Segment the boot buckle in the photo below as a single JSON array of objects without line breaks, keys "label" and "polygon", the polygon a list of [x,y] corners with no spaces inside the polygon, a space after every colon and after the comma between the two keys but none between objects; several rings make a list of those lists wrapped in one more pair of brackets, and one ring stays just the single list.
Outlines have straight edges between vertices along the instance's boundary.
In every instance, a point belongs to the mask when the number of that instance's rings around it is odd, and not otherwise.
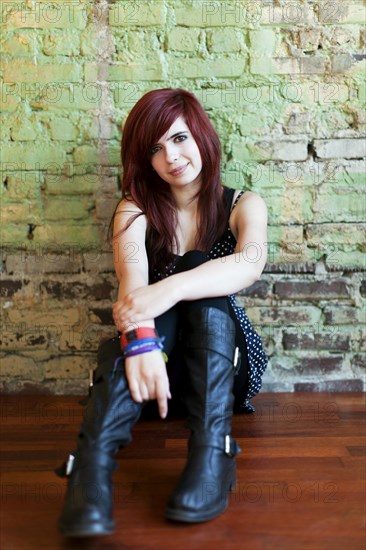
[{"label": "boot buckle", "polygon": [[70,476],[73,470],[74,463],[75,459],[75,456],[71,454],[70,454],[67,460],[65,470],[65,474],[67,477]]},{"label": "boot buckle", "polygon": [[231,439],[230,435],[226,435],[225,438],[225,454],[226,454],[231,457],[235,455],[234,454],[232,450],[231,443]]}]

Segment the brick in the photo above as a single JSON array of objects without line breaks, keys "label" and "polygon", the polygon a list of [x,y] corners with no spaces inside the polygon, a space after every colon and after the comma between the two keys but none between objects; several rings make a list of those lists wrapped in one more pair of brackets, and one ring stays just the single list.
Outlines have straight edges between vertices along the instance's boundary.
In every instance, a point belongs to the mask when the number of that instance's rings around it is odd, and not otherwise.
[{"label": "brick", "polygon": [[337,222],[362,222],[365,217],[365,206],[364,201],[360,201],[360,194],[356,192],[351,192],[344,189],[342,194],[331,193],[324,195],[316,195],[314,201],[312,208],[314,213],[313,218],[313,222],[326,222],[330,221]]},{"label": "brick", "polygon": [[316,154],[319,158],[328,158],[326,159],[335,158],[361,158],[366,156],[366,143],[365,139],[322,139],[320,140],[316,139],[313,143]]},{"label": "brick", "polygon": [[152,1],[144,0],[143,2],[121,3],[112,6],[109,12],[109,24],[113,27],[124,27],[135,26],[139,27],[150,26],[160,26],[165,25],[167,12],[165,4],[163,0],[156,0]]},{"label": "brick", "polygon": [[17,158],[21,163],[22,168],[26,170],[36,170],[41,168],[41,165],[57,165],[61,168],[66,159],[65,151],[62,150],[60,146],[56,146],[45,143],[38,142],[37,144],[33,144],[33,143],[25,145],[17,143],[18,144],[4,143],[2,146],[1,158],[3,165],[8,163],[11,166]]},{"label": "brick", "polygon": [[29,284],[29,280],[21,280],[23,281],[15,280],[10,280],[12,279],[7,280],[2,279],[1,283],[0,296],[3,297],[11,297],[19,291],[23,286],[24,285]]},{"label": "brick", "polygon": [[67,31],[59,30],[55,30],[51,33],[46,34],[43,39],[43,52],[48,56],[64,55],[67,56],[75,56],[79,55],[80,51],[80,38],[78,32],[73,29]]},{"label": "brick", "polygon": [[20,98],[18,94],[18,84],[4,83],[0,85],[0,108],[1,112],[14,112],[16,109],[20,101]]},{"label": "brick", "polygon": [[[161,62],[155,58],[154,61],[144,62],[118,63],[113,63],[108,66],[108,81],[111,82],[127,81],[132,82],[137,81],[164,80],[164,70]],[[100,68],[98,64],[92,63],[85,63],[85,80],[89,83],[99,80],[99,76]]]},{"label": "brick", "polygon": [[93,194],[98,188],[100,181],[100,177],[96,174],[86,174],[84,175],[67,177],[63,175],[57,176],[45,176],[45,189],[47,194],[52,195],[76,195]]},{"label": "brick", "polygon": [[[300,224],[309,222],[313,217],[310,207],[311,203],[311,197],[309,191],[303,188],[294,187],[290,193],[275,194],[273,189],[261,189],[253,186],[252,190],[258,192],[266,202],[268,209],[269,225],[282,224]],[[298,254],[298,249],[294,251]],[[286,259],[289,259],[288,254]]]},{"label": "brick", "polygon": [[8,33],[7,37],[4,41],[3,46],[3,52],[9,54],[13,56],[34,56],[34,53],[37,49],[37,33],[33,30],[25,30],[12,33]]},{"label": "brick", "polygon": [[8,172],[4,174],[6,184],[6,189],[3,188],[0,193],[5,199],[13,200],[36,199],[41,197],[41,185],[40,178],[31,173],[23,173],[15,172],[13,175]]},{"label": "brick", "polygon": [[44,331],[55,330],[53,327],[66,325],[67,326],[75,324],[80,320],[80,313],[76,307],[64,307],[49,309],[45,306],[32,307],[34,308],[31,310],[21,310],[13,307],[8,309],[8,317],[11,323],[15,324],[25,324],[27,327],[41,329]]},{"label": "brick", "polygon": [[10,247],[15,247],[17,248],[21,246],[25,243],[30,244],[28,237],[29,226],[27,224],[13,223],[6,224],[2,221],[0,230],[1,234],[1,240],[2,248],[6,249]]},{"label": "brick", "polygon": [[352,55],[348,53],[345,54],[331,55],[331,73],[335,74],[338,73],[343,74],[351,68],[356,61]]},{"label": "brick", "polygon": [[366,297],[366,279],[363,279],[361,282],[360,288],[360,292],[361,296]]},{"label": "brick", "polygon": [[55,117],[48,123],[50,129],[51,139],[57,141],[75,141],[78,135],[78,131],[75,125],[68,119]]},{"label": "brick", "polygon": [[11,141],[35,141],[39,136],[40,131],[38,127],[37,122],[34,117],[20,121],[19,119],[15,124],[12,125],[11,130]]},{"label": "brick", "polygon": [[100,252],[100,250],[96,249],[95,252],[83,253],[83,262],[85,271],[90,271],[94,273],[96,272],[101,273],[114,273],[113,254],[109,252],[108,253]]},{"label": "brick", "polygon": [[36,381],[40,381],[43,379],[43,375],[42,368],[31,358],[13,354],[9,354],[2,358],[1,359],[1,376],[4,377],[14,378],[15,377],[20,376],[24,378],[30,378]]},{"label": "brick", "polygon": [[337,380],[331,380],[312,382],[301,382],[295,383],[294,388],[295,392],[339,392],[363,392],[363,384],[362,380],[358,379],[339,379]]},{"label": "brick", "polygon": [[94,365],[89,358],[82,355],[68,355],[64,356],[59,356],[49,360],[42,365],[45,379],[76,378],[84,377],[84,378],[88,377],[89,369],[92,369]]},{"label": "brick", "polygon": [[319,5],[319,13],[318,11],[319,22],[326,24],[333,24],[365,22],[365,7],[362,1],[356,2],[352,1],[348,2],[339,1],[335,2],[320,2]]},{"label": "brick", "polygon": [[3,199],[2,202],[3,212],[2,210],[1,219],[2,223],[8,224],[12,223],[21,222],[29,224],[36,224],[40,223],[43,217],[41,206],[38,202],[34,201],[25,201],[22,203],[18,203],[7,201]]},{"label": "brick", "polygon": [[180,27],[175,27],[169,32],[168,37],[168,43],[169,49],[179,51],[186,51],[193,52],[197,50],[199,43],[200,30],[195,29]]},{"label": "brick", "polygon": [[316,15],[314,11],[314,6],[307,3],[297,2],[291,1],[293,2],[285,2],[281,5],[262,3],[260,5],[260,17],[259,22],[264,25],[273,25],[283,27],[298,25],[309,25],[317,22]]},{"label": "brick", "polygon": [[169,75],[173,78],[179,78],[184,73],[185,78],[214,77],[232,77],[241,76],[245,70],[246,61],[242,56],[239,58],[232,56],[219,57],[215,59],[204,59],[194,58],[190,59],[178,58],[167,53],[166,57],[169,68]]},{"label": "brick", "polygon": [[285,350],[335,350],[350,351],[350,337],[339,333],[335,334],[334,335],[333,330],[331,334],[325,332],[313,334],[313,333],[296,334],[284,332],[283,337],[282,344]]},{"label": "brick", "polygon": [[98,152],[97,146],[82,145],[74,148],[73,159],[75,164],[82,165],[111,165],[118,166],[121,164],[120,155],[120,146],[115,146],[109,145],[104,153]]},{"label": "brick", "polygon": [[88,285],[79,281],[65,282],[50,280],[40,282],[40,288],[42,293],[51,295],[55,298],[63,300],[64,299],[72,299],[77,298],[81,299],[86,298],[96,300],[111,299],[111,292],[115,290],[115,286],[109,281],[105,281],[98,283],[90,281]]},{"label": "brick", "polygon": [[45,85],[21,85],[19,89],[20,93],[24,92],[23,95],[27,95],[31,106],[36,109],[41,109],[49,111],[71,110],[80,111],[90,111],[94,112],[101,107],[103,98],[102,85],[97,82],[80,82],[70,85],[67,83],[53,83],[51,82]]},{"label": "brick", "polygon": [[332,80],[329,82],[316,82],[308,80],[304,80],[299,84],[300,90],[300,96],[302,104],[307,105],[312,108],[315,102],[321,105],[332,105],[345,102],[349,99],[350,93],[348,86],[338,81]]},{"label": "brick", "polygon": [[95,322],[100,322],[104,325],[113,325],[114,327],[114,323],[112,315],[112,311],[111,307],[107,307],[109,308],[93,308],[90,310],[92,315],[92,320]]},{"label": "brick", "polygon": [[264,299],[265,298],[269,295],[271,287],[270,288],[270,283],[266,281],[256,281],[254,284],[240,292],[240,295],[250,297],[256,298],[260,298]]},{"label": "brick", "polygon": [[207,42],[208,50],[213,53],[238,52],[242,50],[242,45],[239,33],[232,29],[226,28],[221,29],[216,29],[208,33]]},{"label": "brick", "polygon": [[114,197],[104,196],[99,196],[96,200],[96,212],[95,210],[96,219],[105,221],[107,225],[110,222],[119,200]]},{"label": "brick", "polygon": [[58,349],[63,352],[74,352],[97,351],[98,347],[98,342],[101,334],[105,333],[105,328],[91,323],[87,324],[84,323],[70,327],[65,327],[65,329],[60,336],[58,344]]},{"label": "brick", "polygon": [[314,357],[308,356],[299,358],[295,363],[294,370],[300,374],[304,375],[315,374],[319,373],[324,374],[342,369],[343,361],[343,355],[337,355],[333,354],[335,355],[324,357],[318,356]]},{"label": "brick", "polygon": [[58,246],[65,247],[68,251],[72,247],[76,252],[81,252],[90,248],[95,249],[96,244],[100,242],[100,237],[96,225],[91,223],[85,224],[77,223],[79,224],[63,224],[59,222],[53,224],[49,223],[47,225],[37,226],[34,233],[33,246],[43,245],[52,243],[52,246]]},{"label": "brick", "polygon": [[282,57],[276,57],[272,58],[261,56],[263,57],[255,57],[251,54],[250,61],[250,72],[255,75],[257,74],[262,75],[271,74],[288,75],[324,74],[328,63],[328,58],[324,56],[304,57],[295,58],[291,57],[286,58]]},{"label": "brick", "polygon": [[340,279],[338,280],[330,280],[317,281],[279,281],[274,284],[274,293],[281,298],[286,299],[315,300],[330,299],[334,298],[339,299],[347,299],[351,298],[350,290],[348,286],[348,281]]},{"label": "brick", "polygon": [[1,327],[0,342],[1,349],[10,351],[14,350],[37,349],[45,349],[48,345],[48,335],[46,331],[42,330],[38,327],[27,326],[24,322],[16,324],[5,324]]},{"label": "brick", "polygon": [[340,250],[332,246],[333,250],[329,251],[329,254],[324,255],[324,260],[326,268],[328,272],[334,272],[342,270],[349,272],[349,273],[363,271],[365,270],[365,253],[361,251],[357,250]]},{"label": "brick", "polygon": [[326,306],[324,309],[324,324],[335,325],[341,324],[350,325],[359,323],[363,323],[366,321],[365,317],[365,313],[363,311],[352,306],[338,305]]},{"label": "brick", "polygon": [[[292,306],[287,307],[283,306],[278,306],[276,307],[246,307],[247,314],[252,323],[260,325],[287,326],[310,325],[320,321],[321,311],[319,308],[309,306]],[[241,301],[240,297],[238,297],[238,303],[245,305]]]},{"label": "brick", "polygon": [[254,57],[273,57],[276,47],[277,42],[279,38],[278,34],[273,30],[264,28],[259,30],[253,30],[249,33],[251,49],[251,54]]},{"label": "brick", "polygon": [[66,82],[79,82],[82,78],[82,67],[76,63],[61,63],[57,64],[45,63],[34,63],[27,60],[15,59],[4,68],[4,81],[10,83],[37,83],[41,85],[48,85]]},{"label": "brick", "polygon": [[50,221],[63,220],[69,220],[86,219],[90,218],[90,211],[93,207],[94,203],[93,199],[88,197],[74,197],[70,199],[62,199],[53,197],[50,199],[46,200],[44,213],[45,219]]},{"label": "brick", "polygon": [[307,147],[308,143],[306,138],[292,138],[290,137],[286,139],[270,140],[251,142],[246,140],[242,140],[234,142],[232,148],[234,158],[240,161],[248,162],[251,161],[260,160],[264,161],[269,160],[299,161],[303,161],[307,159],[308,153]]},{"label": "brick", "polygon": [[50,244],[43,247],[39,247],[35,252],[30,252],[22,251],[16,254],[7,254],[5,263],[7,274],[14,275],[20,272],[26,274],[61,273],[77,273],[81,271],[81,256],[75,255],[71,249],[69,255],[61,255],[57,253],[61,247]]},{"label": "brick", "polygon": [[44,381],[40,382],[32,382],[28,380],[24,380],[19,378],[15,378],[5,379],[0,378],[0,391],[2,395],[29,395],[33,396],[38,395],[50,395],[55,394],[55,387],[54,381],[50,387],[46,387]]},{"label": "brick", "polygon": [[204,2],[196,0],[189,5],[176,5],[174,10],[176,23],[178,25],[198,27],[218,27],[238,25],[244,21],[245,15],[244,7],[238,4],[232,5],[220,1],[214,2]]},{"label": "brick", "polygon": [[345,224],[343,223],[322,223],[318,224],[308,224],[305,228],[305,236],[308,246],[316,246],[321,250],[326,249],[326,245],[333,245],[337,244],[342,245],[356,245],[365,241],[366,239],[366,228],[364,224],[360,223]]},{"label": "brick", "polygon": [[3,11],[1,9],[2,20],[6,25],[8,29],[26,28],[37,29],[67,28],[82,29],[86,27],[87,21],[87,12],[84,5],[80,5],[74,2],[64,2],[58,3],[54,1],[50,2],[47,0],[38,0],[34,5],[28,5],[24,2],[14,3],[14,7],[9,7],[9,3],[5,3]]},{"label": "brick", "polygon": [[355,368],[362,370],[362,375],[363,375],[365,367],[366,361],[366,353],[358,353],[360,354],[356,354],[352,357],[351,364],[352,362],[352,367]]},{"label": "brick", "polygon": [[283,262],[279,261],[276,263],[267,263],[263,273],[280,274],[293,274],[306,273],[315,274],[315,264],[308,262]]},{"label": "brick", "polygon": [[321,32],[321,28],[317,27],[311,27],[307,28],[301,29],[297,31],[298,35],[298,41],[297,39],[298,47],[301,49],[308,52],[317,50],[320,42]]}]

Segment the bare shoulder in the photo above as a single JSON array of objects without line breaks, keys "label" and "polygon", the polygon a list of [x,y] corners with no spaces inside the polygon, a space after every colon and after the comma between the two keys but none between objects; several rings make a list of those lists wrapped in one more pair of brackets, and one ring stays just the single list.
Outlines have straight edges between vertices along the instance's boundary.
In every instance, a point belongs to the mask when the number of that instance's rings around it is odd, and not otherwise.
[{"label": "bare shoulder", "polygon": [[118,204],[115,211],[114,226],[114,233],[118,233],[122,229],[124,229],[128,225],[134,228],[146,229],[146,217],[144,213],[137,205],[133,200],[126,199],[122,199]]},{"label": "bare shoulder", "polygon": [[117,206],[115,214],[128,213],[139,213],[143,214],[143,212],[132,199],[131,199],[123,198],[125,199],[121,199]]},{"label": "bare shoulder", "polygon": [[245,225],[266,225],[268,215],[266,203],[260,195],[251,191],[246,191],[239,199],[230,216],[230,226],[234,235],[237,236],[241,227]]},{"label": "bare shoulder", "polygon": [[241,195],[235,207],[232,212],[233,217],[242,216],[243,214],[247,214],[254,213],[258,215],[263,214],[267,214],[267,207],[265,202],[262,197],[258,194],[251,191],[247,191]]}]

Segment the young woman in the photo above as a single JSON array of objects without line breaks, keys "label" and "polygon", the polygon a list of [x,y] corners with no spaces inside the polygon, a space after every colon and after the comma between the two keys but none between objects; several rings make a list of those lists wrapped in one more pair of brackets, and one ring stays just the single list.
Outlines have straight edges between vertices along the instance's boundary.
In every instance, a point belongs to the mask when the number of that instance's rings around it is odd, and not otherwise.
[{"label": "young woman", "polygon": [[112,474],[115,464],[112,456],[131,441],[131,431],[148,401],[156,400],[161,418],[166,418],[169,403],[181,403],[188,416],[187,424],[190,429],[187,464],[169,501],[165,513],[168,519],[185,522],[200,522],[214,518],[225,510],[228,500],[227,492],[235,485],[236,469],[235,455],[241,451],[231,435],[231,419],[234,407],[239,411],[250,412],[254,410],[248,400],[259,391],[267,359],[260,338],[251,325],[243,309],[236,306],[234,294],[259,280],[266,262],[266,244],[267,210],[264,202],[256,193],[236,191],[222,185],[220,175],[220,145],[218,137],[206,113],[194,95],[182,89],[163,89],[149,92],[140,99],[127,118],[122,137],[123,196],[115,211],[113,236],[115,269],[119,284],[117,301],[113,306],[113,316],[119,335],[101,344],[98,353],[98,365],[76,449],[64,466],[69,480],[64,509],[58,526],[65,536],[109,535],[115,529],[112,514]]}]

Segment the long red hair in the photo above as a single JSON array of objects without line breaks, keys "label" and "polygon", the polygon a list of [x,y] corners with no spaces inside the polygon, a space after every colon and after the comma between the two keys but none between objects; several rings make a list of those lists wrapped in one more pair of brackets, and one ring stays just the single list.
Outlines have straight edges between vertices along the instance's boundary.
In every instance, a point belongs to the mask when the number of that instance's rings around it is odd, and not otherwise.
[{"label": "long red hair", "polygon": [[[221,148],[218,136],[208,116],[195,96],[186,90],[166,88],[148,92],[136,103],[127,118],[124,126],[121,147],[121,157],[123,170],[122,189],[122,198],[134,201],[146,216],[147,220],[146,245],[149,257],[150,275],[155,268],[160,270],[172,260],[174,245],[178,248],[176,232],[177,218],[174,200],[169,184],[162,179],[152,170],[151,159],[151,147],[164,135],[179,116],[183,117],[199,149],[202,161],[201,186],[198,196],[198,232],[196,238],[195,248],[207,252],[216,240],[221,237],[226,227],[226,211],[223,202],[220,168],[221,156]],[[130,225],[139,214],[129,220]]]}]

